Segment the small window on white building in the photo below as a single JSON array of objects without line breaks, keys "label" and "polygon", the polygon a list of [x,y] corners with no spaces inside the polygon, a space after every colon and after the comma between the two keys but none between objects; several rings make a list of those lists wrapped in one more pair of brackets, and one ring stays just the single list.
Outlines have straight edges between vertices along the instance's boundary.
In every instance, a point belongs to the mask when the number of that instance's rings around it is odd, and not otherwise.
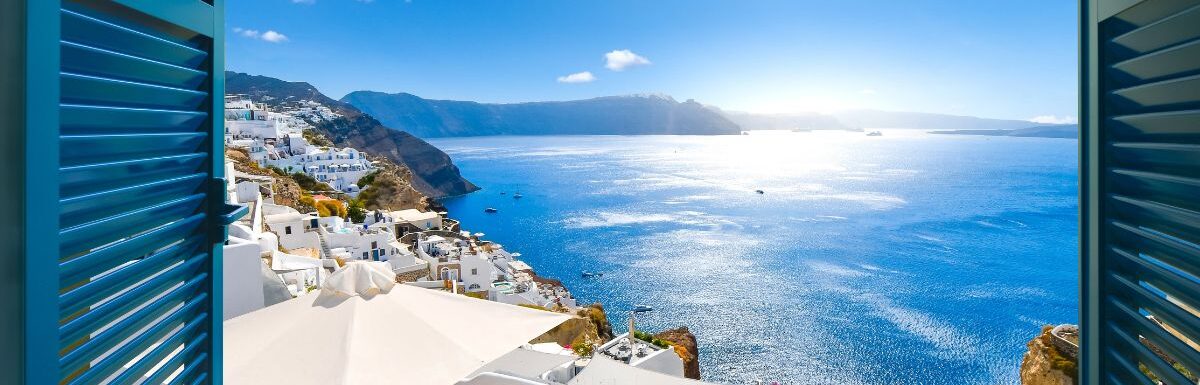
[{"label": "small window on white building", "polygon": [[471,273],[474,277],[474,275],[478,275],[477,270],[477,268],[473,268],[471,269]]},{"label": "small window on white building", "polygon": [[289,235],[293,233],[292,232],[291,226],[286,226],[285,229],[285,234]]}]

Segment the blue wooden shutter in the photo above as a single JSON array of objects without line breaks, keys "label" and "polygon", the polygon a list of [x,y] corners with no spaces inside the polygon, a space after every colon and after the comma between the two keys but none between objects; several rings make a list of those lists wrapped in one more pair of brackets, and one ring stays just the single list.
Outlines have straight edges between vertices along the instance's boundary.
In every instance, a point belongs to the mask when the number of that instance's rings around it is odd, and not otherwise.
[{"label": "blue wooden shutter", "polygon": [[1200,0],[1093,0],[1084,3],[1082,18],[1082,151],[1083,285],[1082,318],[1083,327],[1082,372],[1084,383],[1151,384],[1150,376],[1169,384],[1195,384],[1200,373],[1200,217]]},{"label": "blue wooden shutter", "polygon": [[222,123],[223,94],[222,15],[220,1],[182,0],[119,0],[29,1],[27,113],[40,114],[28,120],[27,200],[38,215],[27,216],[26,380],[31,383],[62,384],[121,383],[220,383],[220,253],[227,223],[242,213],[224,205]]}]

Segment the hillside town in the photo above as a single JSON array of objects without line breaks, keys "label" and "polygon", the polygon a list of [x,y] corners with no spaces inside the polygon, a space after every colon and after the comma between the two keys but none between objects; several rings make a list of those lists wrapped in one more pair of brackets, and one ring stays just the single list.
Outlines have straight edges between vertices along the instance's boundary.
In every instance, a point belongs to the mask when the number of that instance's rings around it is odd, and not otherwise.
[{"label": "hillside town", "polygon": [[[507,330],[488,330],[505,352],[466,376],[427,383],[492,384],[569,384],[626,383],[635,378],[648,383],[699,383],[683,377],[688,373],[684,357],[690,355],[694,365],[694,337],[690,351],[636,330],[631,316],[628,333],[614,336],[598,305],[582,305],[560,281],[539,275],[515,253],[424,203],[397,208],[369,205],[357,198],[370,188],[376,174],[388,167],[353,148],[337,148],[307,131],[313,122],[338,116],[320,103],[301,101],[268,107],[239,94],[226,96],[225,141],[229,154],[225,162],[227,203],[245,206],[247,214],[229,227],[229,240],[224,247],[224,318],[229,329],[226,338],[263,326],[280,329],[277,316],[295,320],[318,316],[317,304],[332,295],[366,298],[402,290],[414,299],[400,306],[417,306],[431,317],[462,319],[481,324],[500,323],[500,315],[515,311],[528,319]],[[399,317],[380,320],[378,327],[430,328],[428,333],[442,333],[438,325],[407,325]],[[301,184],[300,198],[276,199],[285,184]],[[419,302],[428,295],[407,293],[436,293],[429,301],[454,301],[454,305],[434,306]],[[393,346],[391,354],[428,348]],[[266,370],[257,366],[252,373],[241,375],[252,377]],[[310,328],[346,326],[310,324]],[[542,313],[560,316],[547,320]],[[531,316],[526,309],[540,309]],[[315,340],[288,342],[308,344]]]}]

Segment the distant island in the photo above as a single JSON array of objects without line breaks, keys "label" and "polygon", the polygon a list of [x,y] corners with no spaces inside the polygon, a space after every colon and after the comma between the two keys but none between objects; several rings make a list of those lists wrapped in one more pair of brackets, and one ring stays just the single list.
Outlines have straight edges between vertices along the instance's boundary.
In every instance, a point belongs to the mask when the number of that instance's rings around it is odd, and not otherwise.
[{"label": "distant island", "polygon": [[1051,125],[1039,126],[1017,129],[979,130],[962,130],[932,131],[929,133],[938,134],[961,135],[1001,136],[1018,137],[1066,138],[1078,138],[1079,134],[1079,130],[1078,125],[1070,124],[1068,125]]},{"label": "distant island", "polygon": [[386,126],[405,131],[419,137],[446,137],[504,135],[733,135],[741,134],[741,127],[723,116],[719,110],[691,100],[680,102],[669,96],[657,94],[602,97],[572,101],[495,104],[462,101],[426,99],[407,93],[386,93],[370,91],[355,91],[340,99],[376,118]]}]

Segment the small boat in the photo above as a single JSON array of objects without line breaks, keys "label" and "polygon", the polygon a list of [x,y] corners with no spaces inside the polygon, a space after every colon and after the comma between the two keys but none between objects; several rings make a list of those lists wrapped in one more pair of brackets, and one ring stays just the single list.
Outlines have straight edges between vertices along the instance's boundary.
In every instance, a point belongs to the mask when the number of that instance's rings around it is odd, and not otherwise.
[{"label": "small boat", "polygon": [[519,199],[523,197],[519,192],[517,194],[516,192],[513,196],[514,199]]},{"label": "small boat", "polygon": [[486,208],[484,210],[485,213],[494,213],[498,212],[498,210],[494,208],[490,207]]},{"label": "small boat", "polygon": [[763,190],[759,189],[760,190],[755,190],[756,193],[762,195],[760,194],[765,194],[765,192]]},{"label": "small boat", "polygon": [[604,273],[589,272],[585,271],[580,274],[584,278],[602,277]]},{"label": "small boat", "polygon": [[507,192],[502,191],[501,193],[500,191],[500,195],[507,195]]},{"label": "small boat", "polygon": [[868,133],[867,132],[866,136],[872,136],[876,137],[878,136],[882,136],[882,133],[879,131],[872,131]]},{"label": "small boat", "polygon": [[633,313],[640,313],[649,312],[655,310],[651,307],[646,305],[637,305],[630,311]]}]

